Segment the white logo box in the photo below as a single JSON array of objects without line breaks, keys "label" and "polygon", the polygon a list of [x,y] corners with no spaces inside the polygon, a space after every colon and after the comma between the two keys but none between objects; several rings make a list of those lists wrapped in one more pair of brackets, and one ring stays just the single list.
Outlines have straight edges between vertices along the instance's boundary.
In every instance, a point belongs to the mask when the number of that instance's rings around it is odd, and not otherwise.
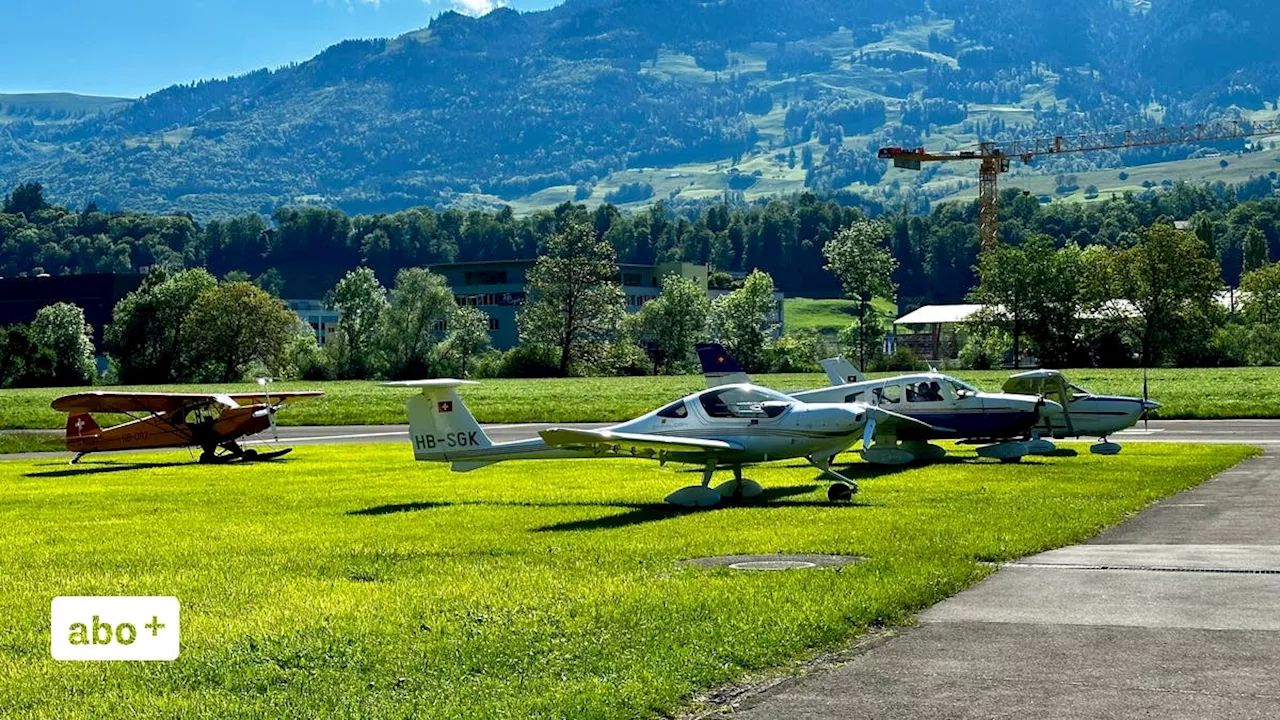
[{"label": "white logo box", "polygon": [[171,661],[178,658],[180,651],[180,603],[175,596],[61,596],[53,599],[51,605],[51,653],[54,659],[62,661]]}]

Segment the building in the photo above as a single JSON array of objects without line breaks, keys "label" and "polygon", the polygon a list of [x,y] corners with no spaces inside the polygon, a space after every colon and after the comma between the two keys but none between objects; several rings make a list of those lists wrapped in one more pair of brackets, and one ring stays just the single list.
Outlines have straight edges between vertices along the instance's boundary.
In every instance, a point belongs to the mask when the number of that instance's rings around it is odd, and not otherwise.
[{"label": "building", "polygon": [[[477,307],[489,315],[489,328],[494,347],[503,351],[518,344],[519,336],[516,315],[520,305],[524,302],[528,274],[535,264],[534,260],[471,262],[433,265],[430,270],[445,277],[460,305]],[[708,271],[706,266],[680,262],[669,262],[657,265],[619,264],[620,279],[626,299],[626,312],[637,312],[645,303],[659,296],[662,278],[672,274],[692,278],[702,289],[707,287]]]},{"label": "building", "polygon": [[140,274],[109,274],[56,275],[43,275],[32,277],[0,278],[0,326],[30,323],[42,307],[61,302],[71,303],[83,308],[87,322],[92,326],[94,347],[101,353],[105,327],[111,322],[113,309],[120,299],[140,286],[144,276]]},{"label": "building", "polygon": [[322,300],[286,300],[286,304],[311,326],[316,337],[317,343],[322,347],[326,344],[327,336],[336,329],[340,316],[337,311],[326,308]]}]

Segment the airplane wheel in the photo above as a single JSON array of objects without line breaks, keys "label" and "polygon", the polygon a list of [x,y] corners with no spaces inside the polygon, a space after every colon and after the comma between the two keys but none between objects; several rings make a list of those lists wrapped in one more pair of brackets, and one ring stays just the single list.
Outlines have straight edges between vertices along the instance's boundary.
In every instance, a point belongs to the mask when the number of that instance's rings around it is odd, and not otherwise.
[{"label": "airplane wheel", "polygon": [[857,490],[856,486],[852,486],[842,483],[834,483],[829,487],[828,494],[829,501],[834,503],[841,502],[847,502],[851,500],[853,495]]},{"label": "airplane wheel", "polygon": [[258,451],[254,449],[248,449],[243,452],[242,456],[244,460],[249,461],[257,460],[259,455]]},{"label": "airplane wheel", "polygon": [[210,464],[216,462],[216,456],[214,452],[206,450],[201,453],[199,457],[199,463],[206,464]]}]

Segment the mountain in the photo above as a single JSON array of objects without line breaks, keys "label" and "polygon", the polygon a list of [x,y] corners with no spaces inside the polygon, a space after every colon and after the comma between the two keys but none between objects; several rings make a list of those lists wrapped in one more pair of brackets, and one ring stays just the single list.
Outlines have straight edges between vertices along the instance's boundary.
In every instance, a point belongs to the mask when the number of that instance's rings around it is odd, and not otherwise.
[{"label": "mountain", "polygon": [[[537,207],[572,199],[642,203],[659,197],[677,203],[741,192],[747,196],[811,188],[937,199],[972,187],[971,168],[935,168],[888,183],[873,150],[883,144],[959,147],[984,139],[1199,121],[1226,115],[1254,119],[1273,116],[1280,89],[1279,59],[1270,42],[1280,28],[1280,17],[1265,0],[984,0],[796,0],[571,0],[551,10],[526,13],[500,8],[479,19],[446,11],[425,29],[396,38],[343,41],[306,62],[231,78],[171,87],[123,105],[105,104],[91,116],[52,123],[17,117],[0,125],[0,187],[34,178],[64,202],[157,211],[186,210],[207,217],[300,204],[334,205],[351,212],[387,211],[417,205]],[[1057,159],[1042,170],[1076,172],[1205,155],[1203,147],[1168,147]],[[1217,148],[1238,151],[1262,147],[1237,142]]]}]

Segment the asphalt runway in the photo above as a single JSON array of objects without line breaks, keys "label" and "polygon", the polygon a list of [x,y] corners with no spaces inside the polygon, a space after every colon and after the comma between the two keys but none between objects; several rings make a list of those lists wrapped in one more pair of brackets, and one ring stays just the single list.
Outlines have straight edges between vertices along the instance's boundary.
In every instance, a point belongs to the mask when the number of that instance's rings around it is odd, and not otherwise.
[{"label": "asphalt runway", "polygon": [[[1280,448],[1280,419],[1248,420],[1175,420],[1151,421],[1148,427],[1138,426],[1111,436],[1113,441],[1123,444],[1129,442],[1155,442],[1253,445],[1265,448]],[[408,425],[383,425],[379,426],[296,426],[279,428],[279,445],[300,446],[316,444],[373,443],[408,443]],[[604,427],[608,423],[530,423],[526,424],[491,424],[482,426],[494,443],[535,437],[539,431],[552,427],[561,427],[585,429]],[[70,458],[71,454],[64,452],[47,452],[0,455],[0,459],[12,460]],[[267,434],[261,434],[246,441],[245,445],[276,444]]]}]

